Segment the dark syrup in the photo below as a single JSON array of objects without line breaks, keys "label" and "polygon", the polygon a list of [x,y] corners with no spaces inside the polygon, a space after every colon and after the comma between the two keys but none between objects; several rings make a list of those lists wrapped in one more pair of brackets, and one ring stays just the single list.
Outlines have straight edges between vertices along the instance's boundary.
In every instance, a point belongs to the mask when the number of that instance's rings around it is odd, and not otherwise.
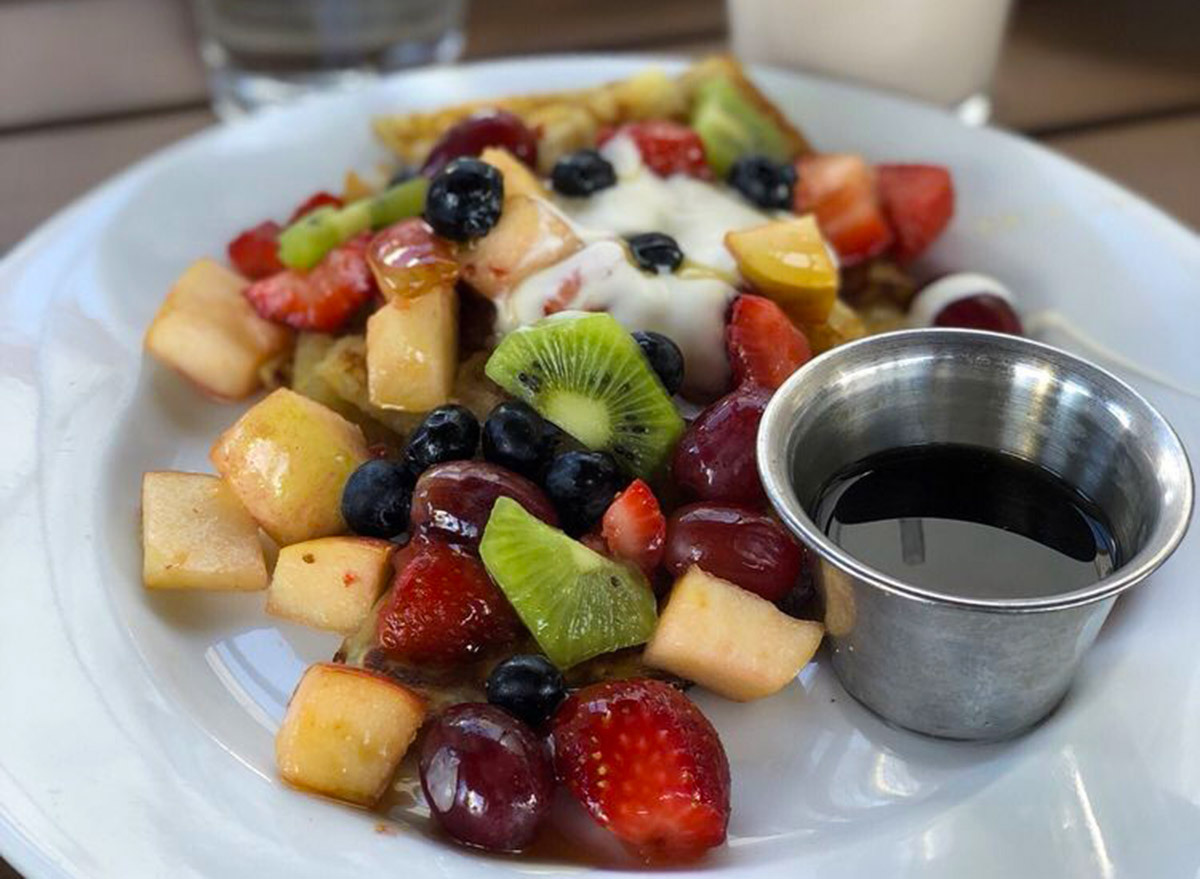
[{"label": "dark syrup", "polygon": [[932,445],[886,452],[869,457],[836,474],[822,489],[816,507],[816,521],[834,542],[865,564],[892,577],[933,591],[967,597],[1003,599],[1043,597],[1072,591],[1102,579],[1121,563],[1110,526],[1097,506],[1050,471],[1007,454],[962,446]]}]

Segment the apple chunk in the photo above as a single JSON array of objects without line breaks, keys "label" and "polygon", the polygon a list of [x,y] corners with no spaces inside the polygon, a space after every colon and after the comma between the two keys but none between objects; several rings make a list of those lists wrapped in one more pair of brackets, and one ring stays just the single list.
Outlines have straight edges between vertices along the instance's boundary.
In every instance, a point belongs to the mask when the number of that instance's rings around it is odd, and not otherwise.
[{"label": "apple chunk", "polygon": [[444,287],[412,299],[396,299],[382,307],[368,319],[366,333],[366,360],[370,402],[374,405],[398,410],[423,412],[448,402],[453,389],[458,359],[458,301],[456,291],[451,287]]},{"label": "apple chunk", "polygon": [[270,614],[315,628],[349,634],[358,629],[387,584],[394,545],[384,540],[344,536],[334,536],[294,544],[281,550],[269,587],[266,610]]},{"label": "apple chunk", "polygon": [[150,589],[259,590],[267,586],[267,572],[257,524],[227,485],[217,477],[205,474],[174,472],[148,472],[143,476],[142,493],[143,544],[143,582]]},{"label": "apple chunk", "polygon": [[261,318],[242,295],[248,281],[208,258],[192,264],[178,279],[162,304],[145,337],[145,347],[154,357],[182,374],[211,395],[227,399],[242,399],[260,387],[259,369],[263,364],[286,349],[291,339],[291,331]]},{"label": "apple chunk", "polygon": [[425,700],[399,684],[368,671],[330,663],[311,665],[297,685],[276,738],[276,761],[281,778],[291,785],[358,805],[371,806],[381,797],[425,718]]},{"label": "apple chunk", "polygon": [[346,531],[340,510],[341,492],[351,473],[369,457],[361,429],[328,408],[283,387],[259,402],[218,438],[210,454],[212,462],[253,517],[273,539],[282,546]]},{"label": "apple chunk", "polygon": [[792,618],[766,600],[693,566],[674,584],[665,608],[661,612],[655,634],[645,649],[644,661],[649,665],[692,680],[722,696],[737,701],[749,701],[767,696],[783,688],[815,654],[824,633],[819,623]]},{"label": "apple chunk", "polygon": [[544,200],[526,195],[512,195],[507,198],[499,221],[489,234],[463,250],[461,256],[462,278],[485,296],[495,299],[516,287],[520,282],[537,271],[559,262],[582,247],[582,242],[562,216]]}]

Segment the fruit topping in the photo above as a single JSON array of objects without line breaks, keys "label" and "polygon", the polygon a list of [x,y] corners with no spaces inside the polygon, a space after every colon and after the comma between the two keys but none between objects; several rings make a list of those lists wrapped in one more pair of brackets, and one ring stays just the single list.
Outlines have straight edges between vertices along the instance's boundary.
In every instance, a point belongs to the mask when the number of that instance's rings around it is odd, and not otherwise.
[{"label": "fruit topping", "polygon": [[531,479],[539,479],[553,452],[557,431],[550,425],[529,405],[519,400],[502,402],[492,410],[484,424],[482,434],[483,457],[487,460]]},{"label": "fruit topping", "polygon": [[945,167],[924,165],[881,165],[876,167],[876,185],[883,212],[896,236],[892,252],[900,263],[908,262],[920,256],[941,234],[953,216],[955,197],[951,175]]},{"label": "fruit topping", "polygon": [[377,635],[380,648],[392,657],[418,663],[450,664],[472,659],[487,649],[511,642],[520,633],[520,625],[512,608],[492,582],[483,566],[476,558],[441,542],[422,540],[402,570],[397,571],[392,591],[385,599],[377,621]]},{"label": "fruit topping", "polygon": [[367,321],[365,341],[366,380],[370,405],[378,410],[400,410],[404,412],[424,412],[446,403],[456,388],[458,365],[460,318],[459,297],[456,287],[444,286],[414,298],[395,298],[375,311]]},{"label": "fruit topping", "polygon": [[618,558],[633,563],[650,576],[662,561],[667,533],[667,524],[654,493],[644,481],[638,479],[629,485],[612,503],[604,513],[602,521],[602,535],[611,554]]},{"label": "fruit topping", "polygon": [[746,384],[717,401],[701,412],[688,428],[676,449],[672,465],[672,475],[679,486],[699,499],[733,503],[760,504],[765,497],[758,475],[755,449],[758,426],[765,408],[772,394],[770,390],[751,384]]},{"label": "fruit topping", "polygon": [[598,191],[614,186],[617,182],[614,168],[610,162],[593,149],[583,149],[563,157],[554,165],[551,176],[551,183],[558,193],[568,196],[588,196]]},{"label": "fruit topping", "polygon": [[995,295],[981,294],[975,296],[958,299],[944,307],[934,319],[934,326],[952,327],[987,330],[1018,335],[1022,335],[1022,326],[1019,318],[1006,300]]},{"label": "fruit topping", "polygon": [[777,162],[764,155],[746,155],[738,159],[730,169],[727,179],[729,184],[753,204],[768,210],[791,210],[793,203],[793,192],[796,181],[796,170],[791,164]]},{"label": "fruit topping", "polygon": [[349,635],[357,631],[370,616],[373,606],[392,578],[391,560],[395,548],[389,541],[351,536],[332,536],[290,545],[281,549],[275,565],[267,595],[266,610],[268,614],[315,628]]},{"label": "fruit topping", "polygon": [[726,345],[735,380],[739,383],[747,381],[775,390],[797,369],[813,356],[807,338],[775,302],[759,296],[744,293],[734,301],[726,331]]},{"label": "fruit topping", "polygon": [[678,269],[683,260],[683,254],[675,239],[663,233],[650,232],[629,236],[627,239],[632,257],[639,268],[652,274],[673,272]]},{"label": "fruit topping", "polygon": [[472,459],[479,442],[480,430],[478,421],[471,411],[460,405],[453,404],[439,407],[430,412],[411,435],[404,452],[405,465],[414,476],[420,474],[433,465],[449,461]]},{"label": "fruit topping", "polygon": [[478,461],[458,460],[432,466],[422,474],[413,493],[411,522],[414,535],[435,538],[475,552],[497,498],[503,496],[515,500],[529,513],[552,525],[558,524],[555,509],[544,493],[531,481],[497,465]]},{"label": "fruit topping", "polygon": [[685,369],[683,354],[678,345],[665,335],[652,331],[640,331],[633,333],[633,337],[638,344],[651,367],[669,394],[673,396],[679,392],[683,384]]},{"label": "fruit topping", "polygon": [[251,280],[257,280],[275,274],[284,268],[278,257],[278,237],[282,227],[273,221],[265,221],[241,233],[229,243],[227,250],[230,261],[238,273]]},{"label": "fruit topping", "polygon": [[849,265],[882,253],[891,245],[893,236],[876,197],[874,176],[869,165],[859,156],[838,154],[804,156],[797,164],[798,181],[795,190],[795,213],[814,213],[823,236],[830,241],[844,264]]},{"label": "fruit topping", "polygon": [[638,679],[592,685],[571,696],[552,721],[555,764],[560,779],[594,819],[648,861],[686,861],[724,842],[730,813],[730,774],[727,756],[713,726],[685,695],[662,681]]},{"label": "fruit topping", "polygon": [[367,251],[368,262],[381,292],[387,298],[412,298],[455,283],[459,274],[459,266],[450,244],[434,235],[432,229],[422,219],[414,217],[402,221],[382,230],[373,237]]},{"label": "fruit topping", "polygon": [[454,241],[467,241],[483,237],[495,226],[501,215],[504,196],[503,176],[491,165],[474,158],[460,158],[452,161],[439,171],[430,184],[424,212],[425,219],[438,235]]},{"label": "fruit topping", "polygon": [[532,405],[539,413],[593,450],[605,450],[634,475],[648,477],[660,469],[683,430],[683,421],[631,335],[609,314],[562,313],[508,334],[487,362],[486,375],[510,393]]},{"label": "fruit topping", "polygon": [[567,695],[563,675],[557,667],[543,656],[535,654],[518,654],[499,663],[491,672],[486,683],[486,692],[489,703],[503,709],[536,729],[551,716]]},{"label": "fruit topping", "polygon": [[731,77],[721,75],[712,77],[700,85],[694,99],[691,114],[691,125],[702,139],[707,160],[717,176],[723,179],[739,157],[750,154],[761,154],[777,161],[786,161],[792,157],[792,147],[787,136],[771,118],[752,103]]},{"label": "fruit topping", "polygon": [[618,128],[601,132],[598,142],[601,146],[614,136],[624,135],[630,137],[638,149],[643,163],[658,176],[666,177],[679,173],[705,180],[712,180],[712,171],[705,157],[704,145],[699,135],[688,126],[667,120],[649,120],[622,125]]},{"label": "fruit topping", "polygon": [[497,168],[503,177],[506,201],[518,195],[529,197],[546,198],[548,192],[534,170],[534,166],[521,161],[508,150],[501,147],[488,147],[481,152],[478,158]]},{"label": "fruit topping", "polygon": [[583,534],[598,522],[616,495],[627,481],[612,457],[603,452],[567,451],[555,457],[546,471],[544,481],[547,494],[558,511],[565,530],[572,535]]},{"label": "fruit topping", "polygon": [[818,322],[826,319],[836,297],[839,281],[838,270],[812,217],[801,217],[796,219],[774,221],[763,225],[726,233],[725,243],[735,259],[740,273],[758,292],[777,301],[793,320],[801,322]]},{"label": "fruit topping", "polygon": [[318,208],[327,207],[338,209],[344,206],[344,200],[326,191],[318,191],[303,202],[294,210],[288,221],[289,225],[295,222]]},{"label": "fruit topping", "polygon": [[501,147],[530,167],[537,166],[538,143],[536,134],[517,115],[501,110],[489,109],[475,113],[449,128],[432,147],[420,173],[432,178],[453,160],[462,157],[478,157],[489,147]]},{"label": "fruit topping", "polygon": [[370,300],[376,288],[373,277],[366,260],[366,240],[353,239],[329,252],[314,269],[305,272],[287,269],[251,284],[244,295],[262,318],[299,329],[326,332],[336,332],[364,305]]},{"label": "fruit topping", "polygon": [[389,539],[407,531],[413,486],[413,476],[402,462],[376,458],[360,465],[347,480],[341,496],[341,511],[348,527],[355,533],[362,536]]},{"label": "fruit topping", "polygon": [[539,197],[509,193],[506,185],[506,199],[503,212],[496,226],[484,237],[460,252],[463,279],[477,291],[490,299],[497,299],[520,284],[525,278],[564,259],[582,247],[582,242],[556,208]]},{"label": "fruit topping", "polygon": [[1013,307],[1013,296],[1006,286],[994,278],[977,273],[958,273],[943,277],[922,289],[910,304],[909,323],[916,326],[937,326],[987,330],[1018,335],[1023,333],[1022,322]]},{"label": "fruit topping", "polygon": [[788,594],[799,582],[805,559],[804,549],[782,525],[768,515],[737,505],[697,503],[676,510],[667,523],[664,565],[673,576],[682,577],[693,564],[714,575],[775,603]]},{"label": "fruit topping", "polygon": [[496,501],[479,549],[485,565],[549,660],[563,670],[597,655],[644,643],[654,632],[656,609],[654,596],[643,576],[637,570],[598,554],[526,512],[516,501],[502,497]]}]

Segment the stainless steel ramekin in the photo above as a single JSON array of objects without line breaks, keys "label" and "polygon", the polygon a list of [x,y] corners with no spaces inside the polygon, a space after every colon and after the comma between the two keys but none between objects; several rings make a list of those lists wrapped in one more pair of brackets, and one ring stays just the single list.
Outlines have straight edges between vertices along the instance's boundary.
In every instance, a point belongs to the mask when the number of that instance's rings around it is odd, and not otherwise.
[{"label": "stainless steel ramekin", "polygon": [[[926,734],[954,739],[994,740],[1020,733],[1047,715],[1063,699],[1077,666],[1121,592],[1145,579],[1171,555],[1187,529],[1193,503],[1193,481],[1184,447],[1165,419],[1129,386],[1097,367],[1051,347],[1020,338],[976,331],[932,329],[889,333],[836,348],[805,365],[778,390],[764,413],[757,440],[758,466],[768,495],[781,517],[818,556],[817,578],[835,671],[848,692],[894,724]],[[1045,598],[983,599],[943,594],[892,578],[858,561],[828,539],[810,515],[822,487],[835,472],[875,452],[932,443],[954,443],[1003,451],[1048,468],[1100,505],[1112,527],[1124,561],[1111,575],[1090,586]]]}]

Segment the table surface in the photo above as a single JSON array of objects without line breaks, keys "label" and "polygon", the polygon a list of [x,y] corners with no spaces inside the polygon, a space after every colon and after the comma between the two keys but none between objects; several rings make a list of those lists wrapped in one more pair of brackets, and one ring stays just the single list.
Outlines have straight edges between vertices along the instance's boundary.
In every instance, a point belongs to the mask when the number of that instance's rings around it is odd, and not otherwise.
[{"label": "table surface", "polygon": [[[189,11],[184,0],[3,0],[0,9],[0,253],[14,244],[59,208],[132,161],[216,121],[209,109]],[[1187,0],[1019,0],[994,84],[995,123],[1027,134],[1127,185],[1196,229],[1200,223],[1200,3]],[[696,55],[726,48],[724,5],[720,0],[605,0],[475,0],[468,19],[466,58],[574,51],[659,51]],[[0,860],[0,879],[15,877]]]}]

